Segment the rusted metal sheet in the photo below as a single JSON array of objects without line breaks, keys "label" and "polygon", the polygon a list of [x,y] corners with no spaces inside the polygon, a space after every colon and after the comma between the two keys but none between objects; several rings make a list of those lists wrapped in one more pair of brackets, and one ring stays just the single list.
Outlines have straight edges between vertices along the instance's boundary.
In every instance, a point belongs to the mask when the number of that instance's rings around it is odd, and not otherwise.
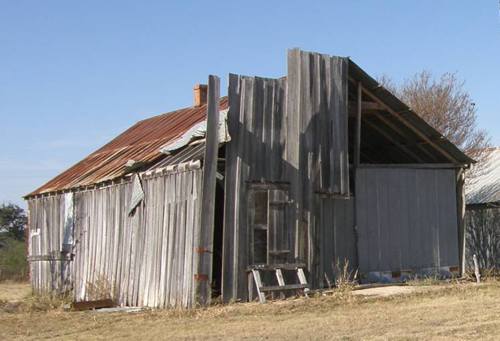
[{"label": "rusted metal sheet", "polygon": [[[143,120],[137,123],[104,146],[28,195],[27,197],[45,193],[86,186],[114,179],[124,175],[125,165],[128,160],[132,160],[149,164],[158,162],[167,156],[159,152],[160,148],[168,142],[173,140],[181,135],[194,125],[206,118],[207,105],[197,107],[189,107]],[[225,110],[228,106],[227,98],[222,98],[220,102],[220,109]]]}]

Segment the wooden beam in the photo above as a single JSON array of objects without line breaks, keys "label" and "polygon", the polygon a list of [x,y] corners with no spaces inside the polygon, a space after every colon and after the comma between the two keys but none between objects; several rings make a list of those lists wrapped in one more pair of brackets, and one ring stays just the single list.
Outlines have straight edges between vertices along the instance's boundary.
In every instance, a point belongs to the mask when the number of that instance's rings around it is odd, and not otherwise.
[{"label": "wooden beam", "polygon": [[441,154],[454,163],[456,163],[456,159],[446,151],[418,129],[411,124],[398,113],[391,108],[381,100],[371,91],[363,87],[362,88],[363,90],[368,96],[381,105],[385,107],[386,110],[417,135],[421,138],[426,141],[441,153]]},{"label": "wooden beam", "polygon": [[[364,101],[362,101],[361,105],[363,114],[367,114],[379,111],[382,111],[386,109],[378,103],[374,102]],[[356,116],[359,104],[358,101],[350,101],[349,104],[349,109],[350,107],[349,114],[351,116]]]},{"label": "wooden beam", "polygon": [[413,157],[416,161],[420,162],[424,162],[421,158],[408,148],[404,145],[397,141],[389,134],[375,124],[367,120],[364,120],[365,125],[366,124],[390,141],[391,143],[400,149]]},{"label": "wooden beam", "polygon": [[195,251],[194,249],[197,268],[195,275],[195,299],[200,305],[210,305],[211,294],[214,226],[216,181],[218,148],[219,139],[218,137],[219,113],[220,79],[216,76],[210,75],[208,82],[207,122],[206,139],[206,143],[203,172],[202,196],[200,218],[200,231]]},{"label": "wooden beam", "polygon": [[266,271],[274,271],[277,269],[292,271],[296,271],[298,268],[302,268],[306,267],[306,263],[283,263],[281,264],[259,264],[251,265],[247,267],[247,271],[257,270]]},{"label": "wooden beam", "polygon": [[27,259],[28,262],[46,261],[50,262],[54,262],[58,261],[63,262],[71,261],[73,259],[72,258],[71,254],[62,254],[62,252],[59,256],[53,255],[38,255],[28,256]]},{"label": "wooden beam", "polygon": [[424,169],[456,169],[460,167],[459,165],[448,163],[433,163],[411,164],[407,163],[405,164],[360,164],[359,168],[401,168]]},{"label": "wooden beam", "polygon": [[[407,138],[407,137],[395,124],[390,121],[380,113],[378,113],[374,115],[374,116],[396,132],[403,138]],[[424,148],[417,142],[415,145],[423,152],[432,159],[436,161],[436,157],[431,153]]]},{"label": "wooden beam", "polygon": [[295,290],[308,288],[308,285],[306,284],[287,284],[289,285],[279,286],[281,285],[275,286],[264,286],[260,287],[260,291],[263,292],[279,291],[290,290]]}]

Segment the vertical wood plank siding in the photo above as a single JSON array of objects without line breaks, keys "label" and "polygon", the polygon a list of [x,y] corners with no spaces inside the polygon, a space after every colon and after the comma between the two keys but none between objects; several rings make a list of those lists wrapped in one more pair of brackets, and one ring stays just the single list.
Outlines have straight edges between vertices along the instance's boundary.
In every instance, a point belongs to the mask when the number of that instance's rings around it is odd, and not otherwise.
[{"label": "vertical wood plank siding", "polygon": [[358,168],[356,178],[356,193],[359,241],[359,268],[362,273],[374,271],[393,271],[418,270],[451,266],[455,267],[459,265],[457,220],[456,187],[455,171],[451,169],[435,169],[373,168]]},{"label": "vertical wood plank siding", "polygon": [[280,80],[238,76],[231,74],[229,78],[229,101],[231,105],[228,118],[229,132],[230,136],[235,137],[226,147],[225,215],[224,224],[222,290],[225,301],[238,298],[246,298],[246,272],[249,242],[248,238],[247,217],[247,189],[248,181],[278,181],[284,179],[287,165],[283,160],[286,136],[282,136],[283,132],[280,128],[284,122],[285,79]]},{"label": "vertical wood plank siding", "polygon": [[[294,159],[298,161],[298,169],[294,184],[299,215],[297,222],[297,235],[308,235],[307,261],[312,287],[321,287],[323,283],[323,274],[328,260],[322,259],[322,255],[333,255],[333,243],[322,243],[323,232],[334,227],[333,220],[321,219],[323,206],[335,205],[334,195],[349,196],[348,131],[347,95],[348,77],[348,59],[293,49],[289,51],[288,62],[287,120],[297,120],[298,135],[291,135],[299,142],[294,147]],[[306,251],[297,250],[299,254]]]},{"label": "vertical wood plank siding", "polygon": [[194,261],[195,235],[199,234],[199,213],[201,196],[202,170],[199,165],[194,169],[182,169],[162,175],[144,176],[142,182],[145,198],[133,216],[128,216],[128,206],[132,192],[132,186],[130,182],[74,193],[75,215],[73,261],[61,260],[61,244],[63,229],[64,194],[28,200],[31,227],[29,244],[30,268],[34,292],[66,292],[71,290],[75,300],[79,301],[108,296],[117,300],[119,305],[158,307],[190,307],[195,304],[193,276],[196,270]]},{"label": "vertical wood plank siding", "polygon": [[[288,52],[288,78],[274,79],[230,75],[228,92],[229,104],[228,122],[230,135],[234,137],[226,146],[226,188],[223,259],[223,295],[225,302],[234,299],[246,299],[248,294],[245,270],[248,264],[250,230],[247,223],[248,185],[253,182],[272,183],[279,182],[288,184],[291,209],[287,209],[285,221],[292,226],[290,240],[292,248],[289,262],[307,262],[310,275],[310,281],[314,287],[322,286],[325,268],[330,268],[335,252],[332,238],[328,243],[322,239],[325,235],[333,237],[334,221],[323,212],[337,206],[340,213],[345,203],[338,203],[334,196],[349,196],[347,122],[347,77],[348,59],[306,52],[295,49]],[[352,219],[346,217],[346,223],[352,223]]]}]

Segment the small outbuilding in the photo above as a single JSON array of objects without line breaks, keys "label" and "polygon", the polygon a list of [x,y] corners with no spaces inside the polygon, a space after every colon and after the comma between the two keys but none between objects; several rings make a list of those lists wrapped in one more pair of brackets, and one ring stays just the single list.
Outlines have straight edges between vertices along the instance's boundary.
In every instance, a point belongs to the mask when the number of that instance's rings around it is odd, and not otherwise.
[{"label": "small outbuilding", "polygon": [[484,151],[485,155],[484,160],[473,167],[467,177],[466,188],[466,197],[467,209],[466,213],[467,249],[467,259],[470,266],[472,266],[472,256],[476,254],[479,265],[482,269],[498,269],[500,266],[500,147],[493,147]]},{"label": "small outbuilding", "polygon": [[362,281],[395,281],[419,274],[459,275],[464,269],[464,171],[473,161],[348,58],[332,56],[293,49],[288,52],[288,71],[285,77],[274,79],[229,74],[228,97],[219,97],[219,78],[210,75],[208,85],[196,85],[193,106],[141,121],[83,160],[26,196],[29,208],[29,256],[32,285],[36,292],[71,292],[76,301],[94,299],[96,295],[108,295],[121,305],[160,307],[180,306],[185,307],[209,303],[212,297],[221,295],[224,301],[247,300],[277,288],[323,288],[331,284],[339,273],[336,264],[349,264],[350,269],[358,269]]}]

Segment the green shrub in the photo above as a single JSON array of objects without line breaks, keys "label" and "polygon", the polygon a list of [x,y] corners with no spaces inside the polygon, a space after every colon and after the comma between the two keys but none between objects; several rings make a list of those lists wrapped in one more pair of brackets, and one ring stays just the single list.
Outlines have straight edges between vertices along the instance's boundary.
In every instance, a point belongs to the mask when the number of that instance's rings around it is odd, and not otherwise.
[{"label": "green shrub", "polygon": [[7,238],[2,238],[0,241],[0,280],[10,280],[21,281],[27,279],[28,267],[26,256],[26,250],[24,241],[20,241],[9,237]]}]

